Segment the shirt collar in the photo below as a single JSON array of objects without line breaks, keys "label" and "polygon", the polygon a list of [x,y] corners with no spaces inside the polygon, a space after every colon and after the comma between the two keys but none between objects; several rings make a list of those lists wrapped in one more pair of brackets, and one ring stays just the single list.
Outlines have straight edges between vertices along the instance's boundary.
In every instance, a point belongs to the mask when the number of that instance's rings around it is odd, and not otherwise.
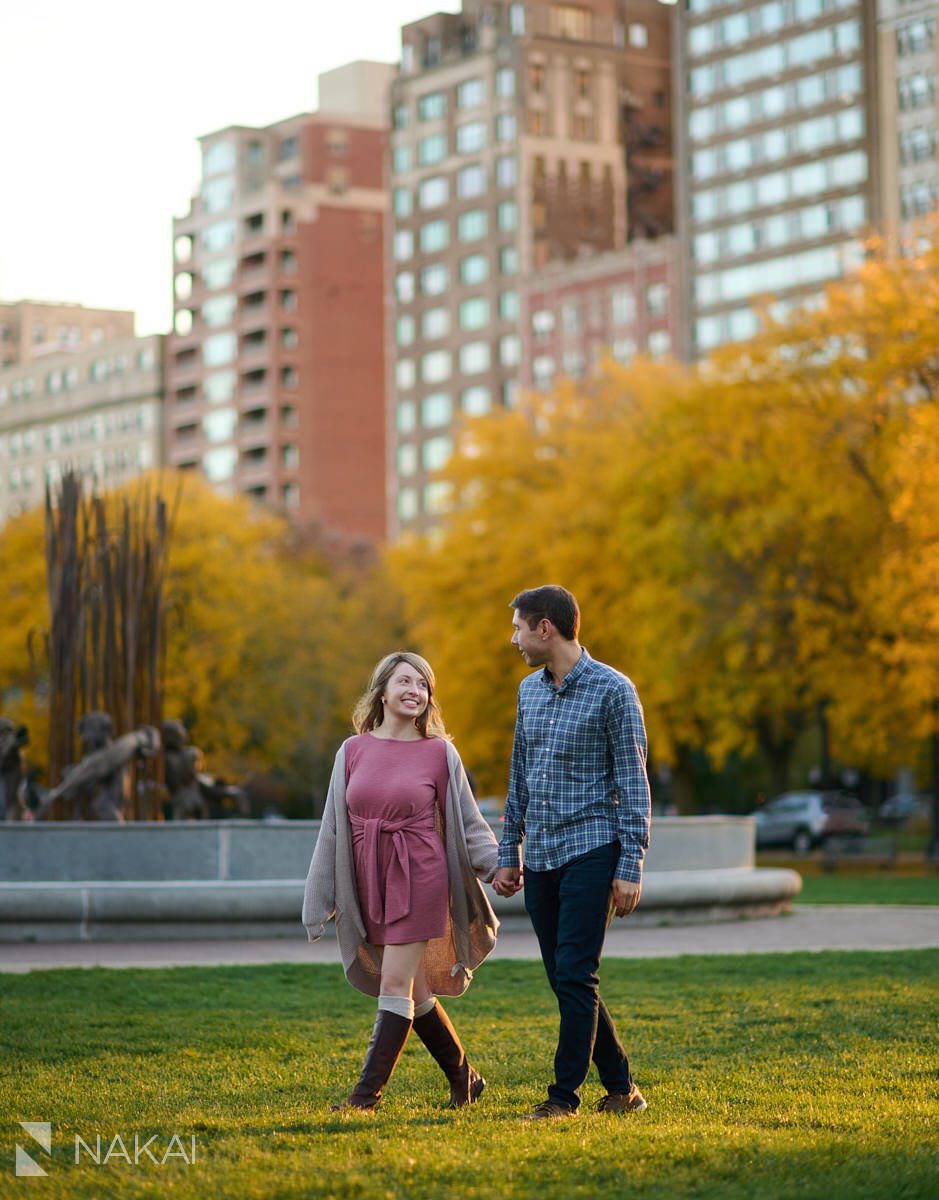
[{"label": "shirt collar", "polygon": [[542,684],[553,692],[562,692],[575,682],[584,674],[592,660],[586,649],[582,647],[580,658],[571,670],[565,677],[559,688],[555,688],[552,675],[547,667],[543,668],[541,675]]}]

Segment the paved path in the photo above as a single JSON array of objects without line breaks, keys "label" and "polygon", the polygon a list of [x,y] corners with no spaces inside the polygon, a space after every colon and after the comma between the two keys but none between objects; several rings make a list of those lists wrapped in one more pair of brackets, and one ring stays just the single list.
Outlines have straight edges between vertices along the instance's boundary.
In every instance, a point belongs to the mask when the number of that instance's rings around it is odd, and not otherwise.
[{"label": "paved path", "polygon": [[[886,950],[939,947],[939,906],[796,906],[790,914],[780,917],[666,927],[630,926],[627,921],[614,923],[607,938],[605,953],[609,957],[638,958],[670,957],[685,954],[730,954],[833,950]],[[294,939],[85,943],[0,944],[0,972],[20,973],[38,969],[64,967],[158,967],[198,965],[241,965],[283,962],[338,962],[337,944],[331,936],[311,945],[300,936]],[[493,958],[537,959],[540,954],[526,917],[505,919]]]}]

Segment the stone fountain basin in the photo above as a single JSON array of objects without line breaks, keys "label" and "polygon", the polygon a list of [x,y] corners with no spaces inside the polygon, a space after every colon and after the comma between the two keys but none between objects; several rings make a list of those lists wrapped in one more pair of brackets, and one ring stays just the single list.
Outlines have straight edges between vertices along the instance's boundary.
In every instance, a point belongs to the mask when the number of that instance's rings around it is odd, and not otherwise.
[{"label": "stone fountain basin", "polygon": [[[300,920],[303,885],[320,822],[231,820],[184,823],[48,823],[0,825],[0,941],[79,941],[304,936]],[[750,817],[707,816],[656,818],[646,863],[641,904],[630,920],[633,925],[719,920],[782,913],[801,888],[801,877],[792,870],[756,868],[754,822]],[[524,913],[523,896],[505,900],[488,893],[499,916]]]}]

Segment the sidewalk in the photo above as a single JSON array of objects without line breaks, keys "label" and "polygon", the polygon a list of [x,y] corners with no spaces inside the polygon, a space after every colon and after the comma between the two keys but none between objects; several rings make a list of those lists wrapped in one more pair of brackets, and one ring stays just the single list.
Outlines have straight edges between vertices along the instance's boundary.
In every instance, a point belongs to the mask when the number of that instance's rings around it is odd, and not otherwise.
[{"label": "sidewalk", "polygon": [[[834,950],[892,950],[939,947],[939,906],[804,906],[795,906],[790,914],[779,917],[665,927],[630,927],[628,921],[614,922],[606,939],[605,956],[636,959],[679,956],[685,954],[740,954]],[[0,973],[21,973],[38,969],[84,967],[143,967],[238,965],[281,963],[339,962],[338,949],[332,936],[310,945],[298,928],[298,938],[213,941],[196,941],[0,944]],[[492,959],[539,959],[538,947],[526,917],[505,919]]]}]

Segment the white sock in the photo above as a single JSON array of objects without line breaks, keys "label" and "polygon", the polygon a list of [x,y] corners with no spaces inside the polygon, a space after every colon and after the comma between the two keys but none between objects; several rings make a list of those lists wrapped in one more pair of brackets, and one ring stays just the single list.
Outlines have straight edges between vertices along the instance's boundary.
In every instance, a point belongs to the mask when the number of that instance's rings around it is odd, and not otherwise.
[{"label": "white sock", "polygon": [[431,995],[428,999],[414,1006],[414,1017],[415,1019],[429,1013],[435,1006],[437,1002],[436,996]]},{"label": "white sock", "polygon": [[411,1020],[414,1016],[414,1003],[411,998],[391,995],[380,995],[378,1001],[378,1011],[389,1011]]}]

